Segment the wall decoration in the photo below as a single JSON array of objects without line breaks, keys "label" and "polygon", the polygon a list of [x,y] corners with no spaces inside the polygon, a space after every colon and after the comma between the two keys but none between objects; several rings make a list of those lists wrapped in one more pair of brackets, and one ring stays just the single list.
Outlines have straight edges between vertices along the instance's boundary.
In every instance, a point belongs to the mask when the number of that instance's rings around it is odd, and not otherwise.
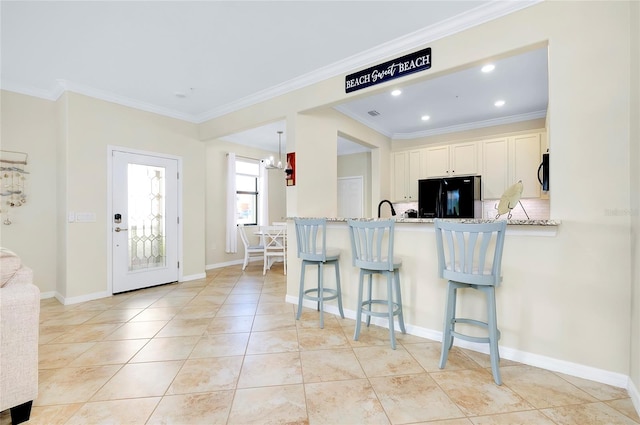
[{"label": "wall decoration", "polygon": [[290,152],[292,153],[287,153],[287,161],[285,169],[285,173],[286,177],[285,176],[287,186],[295,186],[295,152]]},{"label": "wall decoration", "polygon": [[385,82],[417,72],[429,69],[431,66],[431,47],[421,50],[369,68],[350,74],[345,77],[345,92],[348,93]]},{"label": "wall decoration", "polygon": [[26,169],[28,154],[20,152],[0,150],[0,197],[1,201],[0,208],[0,212],[4,217],[3,223],[6,225],[12,224],[8,214],[10,209],[24,205],[27,201],[26,188],[27,179],[26,177],[29,173]]}]

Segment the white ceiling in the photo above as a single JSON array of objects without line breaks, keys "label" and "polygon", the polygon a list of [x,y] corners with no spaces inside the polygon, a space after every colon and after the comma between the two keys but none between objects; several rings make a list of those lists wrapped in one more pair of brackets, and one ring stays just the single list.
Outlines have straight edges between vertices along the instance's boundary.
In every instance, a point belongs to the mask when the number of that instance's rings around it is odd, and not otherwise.
[{"label": "white ceiling", "polygon": [[[346,74],[425,43],[531,5],[539,0],[511,1],[359,1],[97,1],[43,2],[5,1],[0,2],[1,34],[0,84],[4,89],[55,100],[65,89],[193,122],[200,122],[332,76]],[[340,109],[360,120],[368,110],[375,109],[382,113],[370,125],[387,135],[419,133],[428,129],[420,123],[416,126],[409,113],[379,96],[344,105]],[[420,115],[425,104],[419,99],[433,99],[430,105],[440,105],[432,112],[431,131],[442,123],[455,126],[452,116],[461,116],[461,107],[454,104],[446,107],[431,94],[411,94],[406,87],[404,95],[393,100],[408,103],[411,110]],[[265,149],[277,151],[277,124],[247,133]],[[476,96],[460,90],[459,104],[469,105]],[[539,93],[533,90],[515,97],[522,99]],[[437,85],[460,87],[456,80]],[[506,105],[517,105],[509,99]],[[538,107],[544,102],[537,97]]]}]

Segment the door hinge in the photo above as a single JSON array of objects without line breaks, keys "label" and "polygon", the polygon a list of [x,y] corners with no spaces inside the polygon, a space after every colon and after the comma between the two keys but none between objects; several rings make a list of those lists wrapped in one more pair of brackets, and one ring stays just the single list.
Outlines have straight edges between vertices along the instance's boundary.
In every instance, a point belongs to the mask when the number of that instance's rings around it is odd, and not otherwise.
[{"label": "door hinge", "polygon": [[177,265],[178,270],[180,267],[180,263],[178,260]]},{"label": "door hinge", "polygon": [[181,218],[177,217],[177,224],[180,224],[180,219]]},{"label": "door hinge", "polygon": [[179,181],[180,176],[179,172],[177,172],[177,178]]}]

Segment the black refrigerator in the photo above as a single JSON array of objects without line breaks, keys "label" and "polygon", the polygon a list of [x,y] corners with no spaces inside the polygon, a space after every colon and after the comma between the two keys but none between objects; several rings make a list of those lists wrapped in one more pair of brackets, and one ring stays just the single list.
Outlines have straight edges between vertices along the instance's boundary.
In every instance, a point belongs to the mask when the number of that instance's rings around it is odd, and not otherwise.
[{"label": "black refrigerator", "polygon": [[419,180],[418,183],[419,187],[418,212],[419,217],[424,218],[482,218],[481,191],[481,176],[467,176],[465,177],[439,178]]}]

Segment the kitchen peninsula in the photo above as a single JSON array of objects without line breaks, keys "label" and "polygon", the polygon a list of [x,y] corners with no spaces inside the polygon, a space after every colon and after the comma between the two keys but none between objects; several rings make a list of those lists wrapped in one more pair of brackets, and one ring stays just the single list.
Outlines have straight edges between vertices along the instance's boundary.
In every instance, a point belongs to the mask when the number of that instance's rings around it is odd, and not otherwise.
[{"label": "kitchen peninsula", "polygon": [[[534,303],[544,285],[535,269],[541,269],[537,265],[529,264],[527,254],[532,249],[537,250],[554,239],[561,222],[556,220],[508,220],[508,225],[502,263],[503,283],[496,291],[499,327],[502,333],[500,342],[501,354],[504,358],[521,361],[526,354],[519,351],[526,347],[531,324],[529,318],[543,315],[544,302]],[[433,219],[419,218],[394,218],[396,222],[394,248],[394,256],[401,258],[403,263],[400,273],[400,281],[403,298],[403,308],[407,333],[438,341],[441,337],[446,291],[445,282],[438,277],[436,246]],[[355,319],[359,269],[353,266],[347,220],[343,218],[327,218],[327,245],[341,249],[340,263],[343,304],[346,317]],[[293,278],[288,280],[287,301],[297,303],[300,263],[296,256],[297,249],[295,237],[289,237],[289,249],[288,274]],[[481,297],[470,294],[462,299],[458,307],[463,315],[484,317],[485,305]],[[306,275],[306,287],[314,287],[316,276],[312,272]],[[325,304],[325,309],[337,315],[337,303],[333,301]],[[463,346],[484,351],[485,344],[475,345],[467,343]],[[373,324],[387,327],[387,320],[374,318]],[[296,234],[292,217],[289,221],[290,236]],[[488,222],[493,220],[478,220],[468,219],[461,222]],[[373,218],[364,218],[359,220],[385,220]],[[310,308],[316,308],[315,304],[306,304]],[[325,279],[331,279],[330,273]]]}]

